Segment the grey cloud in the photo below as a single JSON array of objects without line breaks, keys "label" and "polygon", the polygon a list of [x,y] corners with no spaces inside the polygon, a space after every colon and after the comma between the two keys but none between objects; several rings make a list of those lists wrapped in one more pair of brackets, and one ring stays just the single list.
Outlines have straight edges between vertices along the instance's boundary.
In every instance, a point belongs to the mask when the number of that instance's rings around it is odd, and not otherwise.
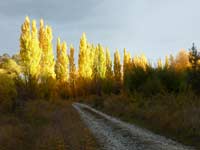
[{"label": "grey cloud", "polygon": [[172,53],[174,54],[181,48],[189,48],[193,42],[200,46],[200,22],[198,18],[200,18],[199,0],[117,0],[14,0],[5,0],[0,3],[0,16],[1,20],[0,25],[0,53],[4,53],[7,49],[9,53],[14,53],[18,51],[18,41],[20,33],[20,27],[26,14],[33,18],[44,18],[45,21],[52,26],[54,34],[54,41],[59,36],[70,44],[73,43],[77,49],[78,47],[79,39],[83,31],[86,32],[88,40],[95,43],[101,43],[104,45],[109,47],[112,51],[118,47],[122,53],[123,48],[126,47],[132,54],[132,55],[144,53],[150,58],[163,58],[168,54]]},{"label": "grey cloud", "polygon": [[44,18],[48,20],[57,21],[61,21],[70,22],[76,20],[84,19],[84,17],[89,15],[92,13],[92,9],[102,1],[96,0],[60,0],[62,1],[56,0],[7,0],[0,3],[0,14],[2,14],[8,17],[12,17],[30,15],[39,18]]}]

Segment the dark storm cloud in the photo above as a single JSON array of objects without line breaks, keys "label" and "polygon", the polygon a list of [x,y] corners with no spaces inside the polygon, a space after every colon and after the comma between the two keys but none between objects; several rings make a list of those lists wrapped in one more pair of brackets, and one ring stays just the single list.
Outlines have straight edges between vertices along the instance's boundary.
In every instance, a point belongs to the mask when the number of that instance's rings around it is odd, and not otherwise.
[{"label": "dark storm cloud", "polygon": [[4,0],[6,1],[1,1],[0,6],[0,14],[1,14],[8,17],[15,17],[29,15],[39,18],[44,18],[49,20],[58,21],[63,21],[68,22],[76,20],[84,19],[84,17],[89,15],[92,13],[92,9],[101,1],[99,0],[60,0],[62,1],[54,0]]}]

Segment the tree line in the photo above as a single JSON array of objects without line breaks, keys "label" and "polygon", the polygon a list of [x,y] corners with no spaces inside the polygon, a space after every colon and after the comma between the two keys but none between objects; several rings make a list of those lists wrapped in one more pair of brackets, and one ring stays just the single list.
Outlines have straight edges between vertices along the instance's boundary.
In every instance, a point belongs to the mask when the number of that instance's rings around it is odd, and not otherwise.
[{"label": "tree line", "polygon": [[80,39],[78,58],[78,64],[76,65],[74,57],[75,53],[75,49],[72,44],[68,47],[65,41],[61,41],[61,39],[57,37],[56,50],[56,57],[54,56],[52,40],[53,38],[52,29],[49,25],[45,25],[41,18],[39,28],[38,30],[35,20],[30,21],[29,17],[26,17],[24,22],[21,27],[20,44],[20,49],[19,54],[14,55],[12,59],[11,58],[1,62],[1,70],[8,70],[13,68],[15,76],[11,79],[14,79],[17,94],[20,99],[30,99],[41,98],[50,99],[57,96],[64,98],[83,96],[94,94],[100,95],[105,94],[117,94],[124,92],[131,94],[135,92],[141,93],[147,96],[153,95],[158,93],[171,92],[176,93],[191,90],[197,93],[200,91],[199,85],[200,79],[200,69],[199,54],[194,44],[189,51],[181,50],[175,57],[172,55],[166,57],[164,63],[160,58],[155,65],[148,61],[145,55],[131,57],[131,55],[125,48],[122,58],[117,48],[114,54],[114,59],[112,62],[110,51],[109,49],[102,46],[101,44],[95,45],[87,41],[85,32]]}]

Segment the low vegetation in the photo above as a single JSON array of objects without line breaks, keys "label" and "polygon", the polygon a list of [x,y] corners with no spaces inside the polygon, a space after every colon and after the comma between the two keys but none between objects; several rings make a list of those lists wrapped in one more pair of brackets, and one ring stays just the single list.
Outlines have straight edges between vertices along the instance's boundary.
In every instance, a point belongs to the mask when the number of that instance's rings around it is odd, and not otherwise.
[{"label": "low vegetation", "polygon": [[27,102],[23,108],[18,108],[15,114],[11,113],[1,114],[0,117],[0,149],[3,150],[39,150],[57,150],[55,149],[64,150],[68,149],[71,150],[96,150],[98,147],[96,140],[90,132],[85,126],[80,119],[78,114],[71,106],[70,102],[56,101],[58,102],[49,102],[45,100],[36,100],[34,101]]},{"label": "low vegetation", "polygon": [[94,95],[90,97],[87,103],[96,108],[110,115],[121,119],[128,122],[136,124],[145,128],[147,128],[159,134],[164,135],[170,138],[185,144],[194,146],[199,149],[200,131],[199,133],[200,128],[199,124],[200,110],[199,112],[200,102],[199,98],[193,93],[182,93],[177,95],[168,93],[159,94],[149,97],[147,97],[141,94],[136,93],[133,95],[122,94],[118,95],[105,95],[100,97]]}]

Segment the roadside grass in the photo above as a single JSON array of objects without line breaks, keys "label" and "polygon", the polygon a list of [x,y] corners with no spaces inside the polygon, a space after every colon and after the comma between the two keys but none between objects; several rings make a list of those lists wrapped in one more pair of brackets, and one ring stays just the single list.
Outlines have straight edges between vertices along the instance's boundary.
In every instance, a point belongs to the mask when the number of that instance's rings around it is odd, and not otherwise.
[{"label": "roadside grass", "polygon": [[114,95],[106,96],[106,95],[99,97],[94,95],[89,97],[87,103],[96,108],[108,114],[119,118],[125,121],[136,124],[142,127],[149,129],[154,132],[165,136],[180,142],[186,145],[194,146],[195,148],[200,149],[200,104],[200,99],[192,93],[182,93],[177,95],[168,93],[158,94],[154,96],[148,97],[143,96],[142,94],[136,93],[133,95],[122,94],[120,95]]},{"label": "roadside grass", "polygon": [[84,125],[79,117],[78,113],[72,108],[70,101],[61,101],[61,100],[50,102],[43,100],[36,100],[32,101],[26,102],[24,107],[19,109],[14,113],[8,113],[0,114],[0,150],[62,150],[95,150],[99,147],[95,139],[88,129]]}]

